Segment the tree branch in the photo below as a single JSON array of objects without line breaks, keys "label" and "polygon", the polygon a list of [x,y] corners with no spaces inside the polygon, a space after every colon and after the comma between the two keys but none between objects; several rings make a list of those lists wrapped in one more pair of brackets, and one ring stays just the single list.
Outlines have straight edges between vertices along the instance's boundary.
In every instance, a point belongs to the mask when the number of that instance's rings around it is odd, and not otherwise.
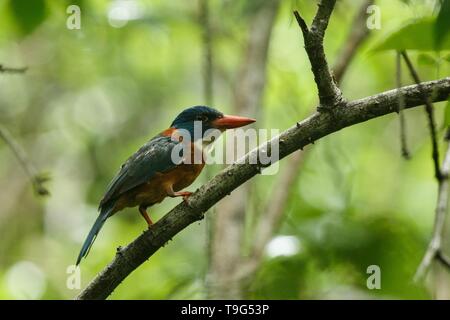
[{"label": "tree branch", "polygon": [[49,191],[47,189],[43,184],[49,179],[45,175],[38,173],[36,169],[32,163],[27,156],[25,152],[15,140],[6,128],[0,125],[0,138],[6,143],[13,153],[24,170],[31,182],[34,190],[37,194],[42,196],[49,195]]},{"label": "tree branch", "polygon": [[[48,190],[44,185],[45,182],[48,181],[48,177],[42,174],[38,173],[36,169],[32,163],[27,156],[25,152],[15,140],[10,133],[4,126],[0,126],[0,139],[2,139],[11,150],[17,159],[27,175],[31,182],[34,190],[37,195],[45,196],[50,194]],[[29,67],[15,68],[5,67],[0,64],[0,73],[24,73]]]},{"label": "tree branch", "polygon": [[[248,205],[247,196],[250,192],[251,185],[246,184],[215,207],[217,212],[214,223],[214,228],[212,234],[212,246],[210,268],[208,276],[208,286],[210,299],[233,299],[240,298],[242,294],[242,288],[239,283],[230,281],[230,278],[240,266],[242,257],[242,247],[244,240],[244,227]],[[243,114],[259,119],[262,113],[261,104],[265,88],[267,63],[271,36],[280,4],[280,0],[271,0],[261,4],[251,17],[246,46],[234,89],[234,109],[237,114]],[[227,141],[232,143],[226,147],[235,148],[231,141]]]},{"label": "tree branch", "polygon": [[[267,203],[267,207],[265,210],[256,227],[252,250],[249,258],[250,262],[249,267],[244,269],[247,272],[252,273],[258,267],[263,256],[264,250],[267,244],[273,236],[274,230],[278,229],[280,225],[284,211],[285,206],[290,193],[291,188],[285,188],[285,186],[292,186],[295,182],[297,178],[296,172],[301,165],[304,158],[303,154],[299,152],[295,152],[289,159],[291,165],[295,165],[295,167],[289,167],[280,174],[280,184],[276,183],[271,198]],[[241,277],[246,277],[247,275],[241,269],[240,274]]]},{"label": "tree branch", "polygon": [[14,68],[8,67],[4,67],[1,63],[0,66],[0,73],[25,73],[28,68],[29,67]]},{"label": "tree branch", "polygon": [[442,263],[445,266],[450,269],[450,258],[443,253],[442,250],[439,250],[436,254],[436,259]]},{"label": "tree branch", "polygon": [[[425,110],[428,118],[428,122],[432,144],[432,155],[435,172],[435,178],[439,181],[445,178],[441,172],[440,168],[439,159],[439,152],[437,140],[437,133],[435,121],[434,116],[434,107],[429,99],[425,99]],[[421,81],[406,52],[407,51],[401,51],[400,53],[403,57],[409,70],[412,77],[416,83],[420,86]]]},{"label": "tree branch", "polygon": [[[404,103],[402,95],[400,93],[398,101],[399,124],[400,130],[400,136],[401,150],[402,156],[407,160],[411,158],[410,153],[407,144],[406,123],[406,119],[403,111],[404,107]],[[400,52],[397,52],[396,57],[396,85],[398,89],[402,87],[402,74],[401,61],[402,57]]]},{"label": "tree branch", "polygon": [[[425,101],[425,110],[427,115],[432,143],[432,157],[435,170],[435,177],[438,183],[438,195],[433,235],[426,252],[418,268],[414,277],[414,281],[418,281],[424,277],[432,262],[435,258],[443,263],[447,262],[441,252],[443,232],[445,225],[445,221],[448,209],[448,183],[450,167],[450,143],[448,144],[448,148],[441,170],[439,163],[439,152],[437,138],[437,132],[434,114],[434,107],[431,100],[425,96],[427,94],[424,94]],[[420,79],[405,50],[400,52],[400,53],[404,59],[412,77],[421,90]],[[450,128],[447,127],[446,140],[450,142]]]},{"label": "tree branch", "polygon": [[[242,184],[260,172],[261,164],[250,164],[248,159],[254,159],[261,150],[269,150],[271,143],[280,142],[279,155],[281,159],[295,151],[327,135],[353,125],[397,111],[398,90],[396,89],[361,99],[349,102],[341,108],[337,108],[333,113],[315,113],[282,133],[278,136],[254,149],[236,163],[229,166],[197,190],[189,199],[189,205],[183,201],[127,246],[118,250],[116,256],[108,266],[96,276],[83,292],[76,299],[106,299],[112,292],[127,276],[148,259],[161,247],[189,225],[203,218],[203,213]],[[405,108],[411,108],[424,104],[427,98],[433,101],[445,101],[450,95],[450,77],[401,88],[405,101]]]},{"label": "tree branch", "polygon": [[308,29],[305,21],[300,15],[298,11],[294,11],[294,15],[303,34],[305,48],[311,64],[311,67],[318,90],[320,105],[318,111],[331,109],[335,106],[345,103],[344,99],[340,90],[337,85],[328,65],[323,45],[323,41],[326,29],[328,25],[330,17],[335,5],[336,0],[321,0],[318,5],[318,9],[313,21],[310,29]]},{"label": "tree branch", "polygon": [[[214,75],[213,36],[213,28],[211,24],[212,18],[211,20],[210,0],[199,0],[199,14],[200,12],[199,23],[202,30],[203,67],[202,65],[203,94],[206,105],[210,106],[214,106]],[[213,253],[212,246],[213,227],[216,214],[213,213],[206,216],[205,226],[206,240],[205,238],[206,246],[205,244],[207,258],[207,262],[205,275],[205,284],[207,295],[209,295],[210,289],[208,285],[208,271],[210,268]],[[205,178],[208,180],[212,178],[214,173],[211,167],[206,167],[205,172]]]},{"label": "tree branch", "polygon": [[[283,172],[280,173],[279,177],[275,183],[275,186],[270,198],[255,230],[253,244],[251,251],[243,266],[240,267],[238,273],[234,278],[238,281],[243,278],[247,277],[256,271],[262,260],[264,248],[280,225],[286,205],[290,196],[290,192],[297,179],[299,170],[305,156],[305,152],[296,152],[290,156]],[[370,31],[366,26],[366,15],[367,7],[375,2],[373,0],[367,0],[361,5],[354,18],[349,33],[337,58],[333,69],[336,76],[335,79],[337,83],[340,83],[357,51],[360,46],[368,36]]]},{"label": "tree branch", "polygon": [[434,258],[436,258],[445,264],[449,261],[442,255],[441,251],[442,239],[448,207],[448,194],[449,190],[448,183],[449,185],[448,177],[450,170],[450,143],[447,136],[448,147],[442,167],[439,172],[442,174],[442,178],[438,180],[438,194],[435,219],[432,238],[428,246],[428,248],[418,268],[414,277],[415,282],[421,280],[426,274]]}]

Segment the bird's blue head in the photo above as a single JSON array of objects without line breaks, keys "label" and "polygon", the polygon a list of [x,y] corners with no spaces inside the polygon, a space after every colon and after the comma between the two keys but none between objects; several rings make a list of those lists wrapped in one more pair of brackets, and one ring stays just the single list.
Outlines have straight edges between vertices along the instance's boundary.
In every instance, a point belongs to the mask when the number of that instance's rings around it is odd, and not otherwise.
[{"label": "bird's blue head", "polygon": [[201,124],[202,138],[207,130],[216,129],[223,131],[227,129],[236,128],[255,122],[255,120],[249,118],[225,115],[213,108],[206,106],[195,106],[186,109],[179,114],[172,123],[171,127],[178,129],[182,129],[186,130],[190,133],[191,137],[195,137],[194,132],[194,127],[196,123]]}]

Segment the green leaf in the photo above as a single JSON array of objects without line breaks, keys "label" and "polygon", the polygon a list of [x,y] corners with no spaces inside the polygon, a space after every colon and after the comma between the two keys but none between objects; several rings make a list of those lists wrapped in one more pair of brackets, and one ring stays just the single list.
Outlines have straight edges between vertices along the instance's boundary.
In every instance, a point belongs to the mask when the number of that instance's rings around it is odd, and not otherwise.
[{"label": "green leaf", "polygon": [[445,108],[444,121],[444,126],[446,127],[450,126],[450,100],[448,100]]},{"label": "green leaf", "polygon": [[10,0],[9,3],[10,10],[17,24],[20,31],[23,35],[27,35],[36,29],[44,20],[47,14],[45,2],[44,0]]},{"label": "green leaf", "polygon": [[430,54],[428,54],[422,53],[418,55],[417,60],[418,64],[422,65],[431,66],[436,66],[438,62],[438,60]]},{"label": "green leaf", "polygon": [[441,7],[434,26],[434,36],[435,44],[436,48],[440,48],[441,44],[442,44],[449,33],[450,31],[450,0],[444,0],[441,5]]},{"label": "green leaf", "polygon": [[[435,51],[437,47],[434,38],[434,31],[436,19],[431,17],[428,17],[408,24],[402,27],[398,30],[394,32],[385,39],[382,42],[375,46],[374,50],[378,51],[385,50],[408,50],[431,51]],[[447,37],[440,43],[439,50],[450,50],[450,37]]]},{"label": "green leaf", "polygon": [[448,54],[444,56],[443,55],[442,60],[448,61],[446,62],[450,62],[450,54]]}]

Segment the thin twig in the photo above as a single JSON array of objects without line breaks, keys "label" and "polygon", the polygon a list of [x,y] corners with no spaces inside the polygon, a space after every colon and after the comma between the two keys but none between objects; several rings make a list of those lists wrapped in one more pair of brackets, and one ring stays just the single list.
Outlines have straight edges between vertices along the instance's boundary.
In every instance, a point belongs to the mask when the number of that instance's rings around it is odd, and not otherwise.
[{"label": "thin twig", "polygon": [[[425,110],[427,115],[432,143],[432,156],[435,172],[435,177],[438,182],[438,195],[433,233],[432,237],[427,250],[418,268],[414,277],[414,281],[419,281],[424,277],[437,253],[441,250],[442,236],[445,224],[445,220],[448,209],[448,176],[450,168],[450,142],[448,146],[447,152],[441,169],[439,162],[439,152],[437,140],[437,133],[434,115],[434,107],[429,97],[427,97],[421,85],[420,79],[406,51],[401,51],[400,53],[407,65],[411,75],[414,80],[419,87],[420,92],[423,94],[425,102]],[[448,130],[447,128],[446,139],[449,143],[449,128]]]},{"label": "thin twig", "polygon": [[335,106],[344,104],[345,101],[328,66],[323,44],[324,35],[336,2],[336,0],[320,0],[317,11],[309,30],[306,23],[297,10],[293,12],[299,26],[302,32],[305,47],[311,66],[315,81],[317,86],[320,104],[319,111],[331,110]]},{"label": "thin twig", "polygon": [[433,259],[437,258],[441,261],[446,261],[440,253],[441,251],[442,239],[448,207],[448,194],[449,190],[448,183],[449,185],[448,177],[450,169],[450,143],[447,139],[448,147],[442,167],[442,171],[440,170],[442,178],[438,180],[438,193],[437,204],[435,212],[435,219],[432,237],[429,243],[428,248],[415,274],[414,279],[416,281],[423,279],[429,269]]},{"label": "thin twig", "polygon": [[27,71],[28,67],[14,68],[8,67],[4,67],[4,66],[0,64],[0,73],[23,73]]},{"label": "thin twig", "polygon": [[49,179],[45,175],[38,173],[36,169],[30,160],[27,156],[25,152],[15,140],[6,128],[0,125],[0,138],[6,143],[13,153],[26,173],[32,184],[33,188],[38,195],[42,196],[49,195],[49,191],[47,189],[43,184]]},{"label": "thin twig", "polygon": [[[437,131],[434,116],[434,108],[429,98],[425,99],[425,100],[425,111],[426,111],[432,144],[432,155],[434,167],[435,175],[436,179],[440,181],[440,180],[445,179],[440,169],[439,152],[437,140]],[[420,85],[421,81],[406,51],[401,51],[401,55],[402,55],[404,59],[412,77],[416,83],[416,84]],[[419,85],[419,91],[424,91],[420,87]]]},{"label": "thin twig", "polygon": [[443,253],[442,250],[438,250],[436,254],[436,259],[440,262],[445,266],[450,269],[450,258]]},{"label": "thin twig", "polygon": [[304,36],[307,36],[309,32],[309,29],[304,19],[302,18],[297,10],[296,9],[293,13],[302,32]]},{"label": "thin twig", "polygon": [[400,89],[402,86],[402,80],[401,56],[400,52],[397,52],[396,57],[396,86],[399,91],[398,108],[399,117],[400,131],[400,139],[402,156],[406,159],[410,159],[410,154],[409,149],[407,145],[406,122],[405,116],[403,111],[404,109],[404,98],[402,94]]}]

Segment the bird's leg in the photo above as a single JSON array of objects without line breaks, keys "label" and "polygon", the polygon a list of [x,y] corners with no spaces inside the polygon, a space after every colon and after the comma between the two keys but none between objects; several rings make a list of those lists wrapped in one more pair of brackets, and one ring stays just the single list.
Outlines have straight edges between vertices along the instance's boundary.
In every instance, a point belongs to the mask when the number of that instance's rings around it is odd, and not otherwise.
[{"label": "bird's leg", "polygon": [[147,208],[146,206],[142,205],[139,206],[139,211],[140,213],[146,221],[148,225],[149,228],[153,223],[148,214],[146,210]]},{"label": "bird's leg", "polygon": [[171,197],[183,197],[184,202],[188,203],[187,202],[187,200],[192,194],[192,192],[186,191],[181,191],[175,192],[174,193],[173,188],[170,184],[170,186],[168,186],[166,192],[167,190],[167,195]]},{"label": "bird's leg", "polygon": [[182,196],[183,199],[186,203],[188,199],[192,194],[192,192],[186,191],[182,191],[178,192],[175,192],[175,197],[180,196]]}]

